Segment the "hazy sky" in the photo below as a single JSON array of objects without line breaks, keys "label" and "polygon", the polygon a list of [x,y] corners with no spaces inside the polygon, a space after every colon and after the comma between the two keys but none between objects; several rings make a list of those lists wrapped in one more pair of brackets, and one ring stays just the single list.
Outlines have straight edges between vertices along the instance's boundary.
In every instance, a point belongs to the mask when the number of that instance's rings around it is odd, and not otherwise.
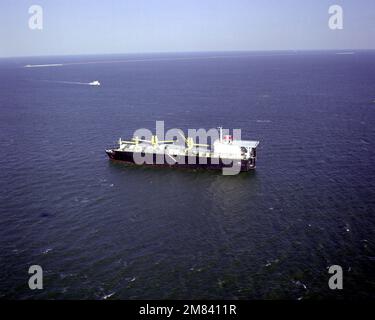
[{"label": "hazy sky", "polygon": [[[0,57],[42,55],[147,52],[216,51],[251,50],[343,49],[375,49],[375,0],[144,0],[32,0],[1,0]],[[344,11],[344,30],[331,30],[328,26],[328,8],[334,4],[341,5]],[[43,30],[31,30],[28,25],[29,15],[28,10],[33,3],[43,7]]]}]

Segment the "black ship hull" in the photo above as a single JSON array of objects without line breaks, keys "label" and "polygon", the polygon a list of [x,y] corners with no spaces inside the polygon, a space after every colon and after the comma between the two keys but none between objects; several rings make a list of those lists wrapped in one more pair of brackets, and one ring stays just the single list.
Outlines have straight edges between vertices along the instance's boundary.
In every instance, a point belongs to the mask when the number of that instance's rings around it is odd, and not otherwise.
[{"label": "black ship hull", "polygon": [[[175,156],[160,154],[149,154],[148,160],[140,165],[175,167],[192,168],[197,168],[217,170],[221,170],[224,168],[230,168],[237,167],[241,171],[247,171],[255,169],[255,159],[237,160],[217,158],[193,156],[186,155],[182,156]],[[112,149],[113,150],[105,150],[110,159],[115,160],[122,161],[126,163],[135,164],[139,165],[141,164],[134,160],[146,155],[127,151],[120,151]]]}]

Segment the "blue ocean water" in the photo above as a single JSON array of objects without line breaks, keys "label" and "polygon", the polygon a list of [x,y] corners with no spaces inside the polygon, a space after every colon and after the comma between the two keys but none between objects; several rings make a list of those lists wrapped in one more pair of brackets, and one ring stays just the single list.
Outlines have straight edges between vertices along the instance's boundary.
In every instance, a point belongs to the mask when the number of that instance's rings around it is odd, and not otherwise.
[{"label": "blue ocean water", "polygon": [[[375,51],[360,51],[349,54],[317,52],[201,53],[23,58],[0,60],[0,223],[0,298],[25,299],[101,299],[109,295],[111,299],[272,299],[375,298],[375,286],[375,150]],[[167,128],[242,128],[242,138],[260,140],[256,172],[224,177],[219,172],[127,166],[109,161],[104,150],[113,145],[119,137],[128,138],[139,128],[155,129],[155,120],[164,120]],[[344,272],[344,291],[329,290],[327,269],[330,265],[341,265]],[[44,290],[28,289],[28,267],[36,263],[44,269]],[[63,65],[28,68],[24,65],[57,64]],[[97,79],[103,84],[99,87],[84,85]]]}]

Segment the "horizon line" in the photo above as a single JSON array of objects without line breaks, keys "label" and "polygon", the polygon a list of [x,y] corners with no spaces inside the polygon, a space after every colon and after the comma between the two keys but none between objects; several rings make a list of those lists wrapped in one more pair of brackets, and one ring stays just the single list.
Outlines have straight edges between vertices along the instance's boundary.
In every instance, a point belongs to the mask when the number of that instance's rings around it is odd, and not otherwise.
[{"label": "horizon line", "polygon": [[4,56],[0,56],[0,59],[25,58],[29,58],[60,57],[83,56],[98,56],[121,55],[137,55],[168,54],[181,54],[204,53],[239,53],[262,52],[316,52],[320,51],[331,52],[343,52],[348,51],[352,52],[359,51],[375,51],[375,48],[359,48],[355,49],[351,48],[343,49],[330,49],[268,49],[264,50],[260,49],[248,50],[223,50],[191,51],[157,51],[135,52],[130,52],[108,53],[84,53],[66,54],[34,55],[26,55]]}]

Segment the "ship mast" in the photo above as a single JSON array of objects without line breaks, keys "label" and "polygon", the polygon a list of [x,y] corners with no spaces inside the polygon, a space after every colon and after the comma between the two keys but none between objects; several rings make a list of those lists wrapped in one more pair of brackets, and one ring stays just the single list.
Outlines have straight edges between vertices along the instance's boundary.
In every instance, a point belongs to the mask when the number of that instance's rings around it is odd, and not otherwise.
[{"label": "ship mast", "polygon": [[222,126],[218,127],[219,131],[219,141],[222,142],[223,135],[222,134],[222,127],[220,127]]}]

